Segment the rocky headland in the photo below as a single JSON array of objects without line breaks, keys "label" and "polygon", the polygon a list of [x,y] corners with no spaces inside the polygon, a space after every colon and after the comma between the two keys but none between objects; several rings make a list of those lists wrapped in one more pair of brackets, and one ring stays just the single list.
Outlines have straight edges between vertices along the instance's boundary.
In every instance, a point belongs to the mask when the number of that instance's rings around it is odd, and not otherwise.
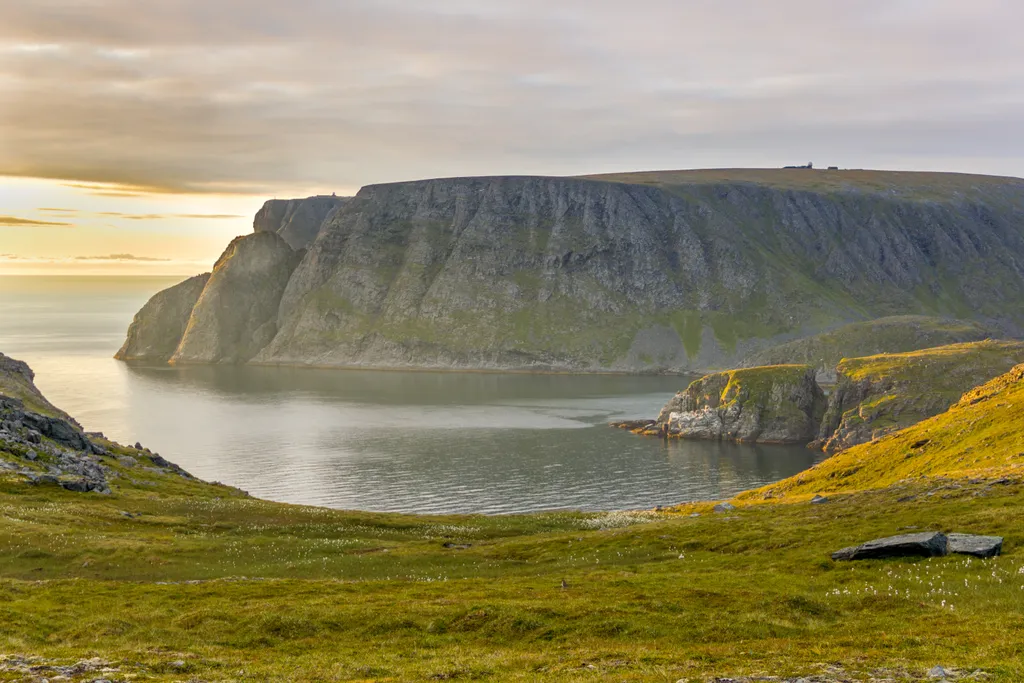
[{"label": "rocky headland", "polygon": [[885,354],[842,360],[833,372],[839,380],[827,395],[817,381],[818,370],[809,365],[778,365],[734,370],[705,375],[669,400],[655,419],[623,421],[612,425],[638,434],[651,436],[775,443],[806,443],[831,455],[909,427],[948,410],[968,392],[1024,362],[1024,342],[986,340],[897,354]]},{"label": "rocky headland", "polygon": [[[352,199],[323,197],[267,203],[255,220],[256,233],[243,241],[274,234],[295,256],[232,243],[226,256],[245,277],[211,277],[204,289],[217,288],[216,296],[199,295],[186,314],[196,282],[145,306],[118,357],[143,361],[554,371],[675,372],[735,367],[764,350],[846,324],[894,316],[945,316],[1009,338],[1024,330],[1024,241],[1018,227],[1024,207],[1024,180],[981,176],[853,171],[766,171],[734,170],[628,174],[587,178],[517,177],[456,178],[367,186]],[[153,344],[149,331],[168,329],[167,340]],[[931,343],[926,335],[911,335],[911,347]],[[773,358],[773,362],[818,362],[805,358]]]},{"label": "rocky headland", "polygon": [[643,428],[642,433],[653,433],[682,438],[767,443],[806,443],[814,437],[826,407],[826,398],[815,381],[813,367],[795,365],[744,369],[712,374],[695,381],[666,404],[654,424]]},{"label": "rocky headland", "polygon": [[58,486],[71,492],[111,494],[111,481],[121,479],[150,478],[154,475],[193,478],[187,472],[138,444],[133,448],[127,448],[106,439],[102,434],[85,432],[75,420],[46,400],[34,383],[34,374],[27,364],[0,354],[0,473],[13,473],[36,485]]}]

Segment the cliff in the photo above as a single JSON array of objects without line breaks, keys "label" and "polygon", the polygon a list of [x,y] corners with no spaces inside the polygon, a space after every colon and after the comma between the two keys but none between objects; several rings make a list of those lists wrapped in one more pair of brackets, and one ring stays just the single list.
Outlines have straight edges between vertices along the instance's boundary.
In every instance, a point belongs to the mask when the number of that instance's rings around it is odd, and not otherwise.
[{"label": "cliff", "polygon": [[908,427],[943,412],[959,400],[964,393],[1004,373],[1024,361],[1024,343],[986,341],[954,345],[901,354],[889,354],[843,360],[837,367],[838,381],[821,424],[817,440],[811,445],[830,453],[835,453]]},{"label": "cliff", "polygon": [[120,360],[137,360],[166,362],[174,355],[186,330],[192,312],[210,278],[210,272],[193,277],[154,295],[135,316],[128,330],[126,340],[114,357]]},{"label": "cliff", "polygon": [[[893,491],[926,477],[946,484],[946,497],[955,496],[963,482],[988,480],[1005,486],[1013,479],[1020,481],[1024,438],[1024,365],[1018,365],[1009,371],[969,391],[945,411],[908,428],[851,448],[829,458],[808,470],[785,480],[739,496],[740,501],[806,499],[816,494],[843,493],[891,487]],[[991,495],[990,487],[979,495]]]},{"label": "cliff", "polygon": [[[330,215],[286,284],[275,317],[276,334],[252,357],[252,363],[350,366],[649,372],[729,367],[767,347],[857,321],[897,315],[947,316],[978,322],[1012,336],[1024,328],[1024,180],[975,176],[865,172],[720,171],[622,175],[597,179],[524,177],[456,178],[366,187]],[[263,337],[238,354],[223,352],[220,358],[246,358]]]},{"label": "cliff", "polygon": [[247,361],[272,339],[277,332],[276,321],[280,299],[291,274],[303,255],[292,250],[283,238],[272,232],[258,232],[232,241],[215,265],[207,283],[191,312],[186,329],[170,361],[174,363],[235,363]]},{"label": "cliff", "polygon": [[268,200],[255,216],[253,226],[255,232],[273,232],[281,236],[288,245],[296,250],[307,248],[316,237],[324,221],[349,198],[319,195],[302,199]]},{"label": "cliff", "polygon": [[667,403],[657,418],[657,425],[666,435],[695,439],[721,439],[745,442],[774,443],[806,443],[813,439],[826,407],[826,399],[814,377],[814,369],[808,366],[793,365],[743,369],[708,375],[694,382]]}]

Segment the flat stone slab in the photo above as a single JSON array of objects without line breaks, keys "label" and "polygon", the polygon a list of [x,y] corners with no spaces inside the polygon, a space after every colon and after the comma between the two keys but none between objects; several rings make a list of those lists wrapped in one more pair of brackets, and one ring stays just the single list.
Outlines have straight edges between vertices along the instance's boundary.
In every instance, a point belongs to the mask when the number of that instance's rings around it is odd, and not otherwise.
[{"label": "flat stone slab", "polygon": [[950,533],[948,537],[948,549],[950,553],[964,554],[982,558],[991,558],[1000,554],[1003,542],[1003,537]]},{"label": "flat stone slab", "polygon": [[848,548],[838,551],[832,555],[834,560],[848,560],[877,559],[895,557],[936,557],[948,554],[948,538],[940,532],[923,532],[925,533],[906,534],[873,540],[856,547]]}]

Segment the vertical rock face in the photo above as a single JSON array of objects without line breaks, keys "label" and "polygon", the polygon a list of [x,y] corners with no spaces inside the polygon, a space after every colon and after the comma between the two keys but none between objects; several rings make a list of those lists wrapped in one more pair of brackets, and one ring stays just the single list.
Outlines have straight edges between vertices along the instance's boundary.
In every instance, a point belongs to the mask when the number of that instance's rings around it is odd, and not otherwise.
[{"label": "vertical rock face", "polygon": [[170,360],[174,363],[235,363],[247,361],[272,339],[277,331],[276,322],[279,301],[286,285],[302,254],[291,249],[283,238],[272,232],[259,232],[233,240],[216,264],[202,293],[192,310],[182,339]]},{"label": "vertical rock face", "polygon": [[[325,198],[268,203],[254,221],[258,235],[277,234],[288,246],[310,246],[281,295],[274,326],[260,327],[258,339],[234,351],[222,344],[217,354],[188,352],[178,359],[195,363],[209,357],[246,359],[273,330],[276,334],[249,362],[346,366],[589,371],[677,371],[729,367],[767,347],[852,322],[891,316],[926,315],[981,321],[1012,337],[1024,328],[1024,180],[947,174],[817,173],[805,170],[789,177],[766,172],[676,173],[643,174],[606,179],[523,177],[455,178],[365,187],[353,199]],[[215,315],[208,309],[192,321],[190,336],[221,335]],[[331,213],[316,233],[317,217]]]},{"label": "vertical rock face", "polygon": [[346,202],[348,198],[322,195],[302,199],[268,200],[255,216],[253,226],[255,232],[274,232],[281,236],[289,246],[296,250],[307,248],[316,237],[323,223],[332,213]]},{"label": "vertical rock face", "polygon": [[154,295],[135,316],[128,330],[126,341],[114,357],[120,360],[141,360],[159,362],[166,362],[173,356],[184,334],[192,311],[210,277],[210,272],[189,279]]},{"label": "vertical rock face", "polygon": [[1024,343],[991,341],[950,345],[901,354],[887,354],[843,360],[837,367],[838,380],[816,440],[810,445],[832,454],[900,430],[944,412],[959,400],[964,393],[1006,372],[1024,360]]},{"label": "vertical rock face", "polygon": [[767,443],[806,443],[814,438],[826,406],[826,398],[815,380],[815,369],[809,366],[794,365],[742,369],[708,375],[694,382],[684,391],[678,394],[662,409],[657,421],[669,435],[685,438]]}]

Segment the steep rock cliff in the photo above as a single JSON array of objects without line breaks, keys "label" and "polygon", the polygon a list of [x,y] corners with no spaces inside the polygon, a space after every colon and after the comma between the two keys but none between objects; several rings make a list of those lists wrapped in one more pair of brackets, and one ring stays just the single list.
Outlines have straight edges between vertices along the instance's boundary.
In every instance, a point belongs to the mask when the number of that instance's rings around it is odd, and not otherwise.
[{"label": "steep rock cliff", "polygon": [[173,356],[183,336],[193,309],[210,278],[210,272],[191,278],[155,294],[135,316],[128,330],[126,340],[114,357],[120,360],[137,360],[157,362],[166,362]]},{"label": "steep rock cliff", "polygon": [[303,249],[309,246],[316,237],[324,221],[349,198],[319,195],[302,199],[268,200],[255,216],[253,226],[255,232],[273,232],[278,234],[295,250]]},{"label": "steep rock cliff", "polygon": [[171,359],[171,363],[235,363],[247,361],[276,335],[276,318],[280,299],[288,280],[303,254],[292,250],[283,238],[272,232],[259,232],[233,240],[215,265],[208,282],[191,312],[185,332]]},{"label": "steep rock cliff", "polygon": [[851,322],[893,315],[940,315],[981,321],[1012,335],[1024,330],[1024,180],[937,174],[766,172],[704,172],[625,175],[602,179],[515,177],[445,179],[366,187],[328,218],[286,286],[276,317],[277,333],[251,362],[361,366],[565,370],[676,371],[730,366],[766,347]]},{"label": "steep rock cliff", "polygon": [[657,425],[670,436],[697,439],[724,439],[745,442],[776,443],[806,443],[815,437],[826,406],[826,399],[815,379],[815,369],[802,365],[787,365],[735,370],[708,375],[694,382],[667,403],[657,418]]},{"label": "steep rock cliff", "polygon": [[958,344],[902,354],[887,354],[843,360],[837,367],[838,380],[816,440],[810,445],[832,454],[903,429],[943,412],[959,400],[964,393],[1006,372],[1024,361],[1024,342],[983,341],[974,343]]}]

